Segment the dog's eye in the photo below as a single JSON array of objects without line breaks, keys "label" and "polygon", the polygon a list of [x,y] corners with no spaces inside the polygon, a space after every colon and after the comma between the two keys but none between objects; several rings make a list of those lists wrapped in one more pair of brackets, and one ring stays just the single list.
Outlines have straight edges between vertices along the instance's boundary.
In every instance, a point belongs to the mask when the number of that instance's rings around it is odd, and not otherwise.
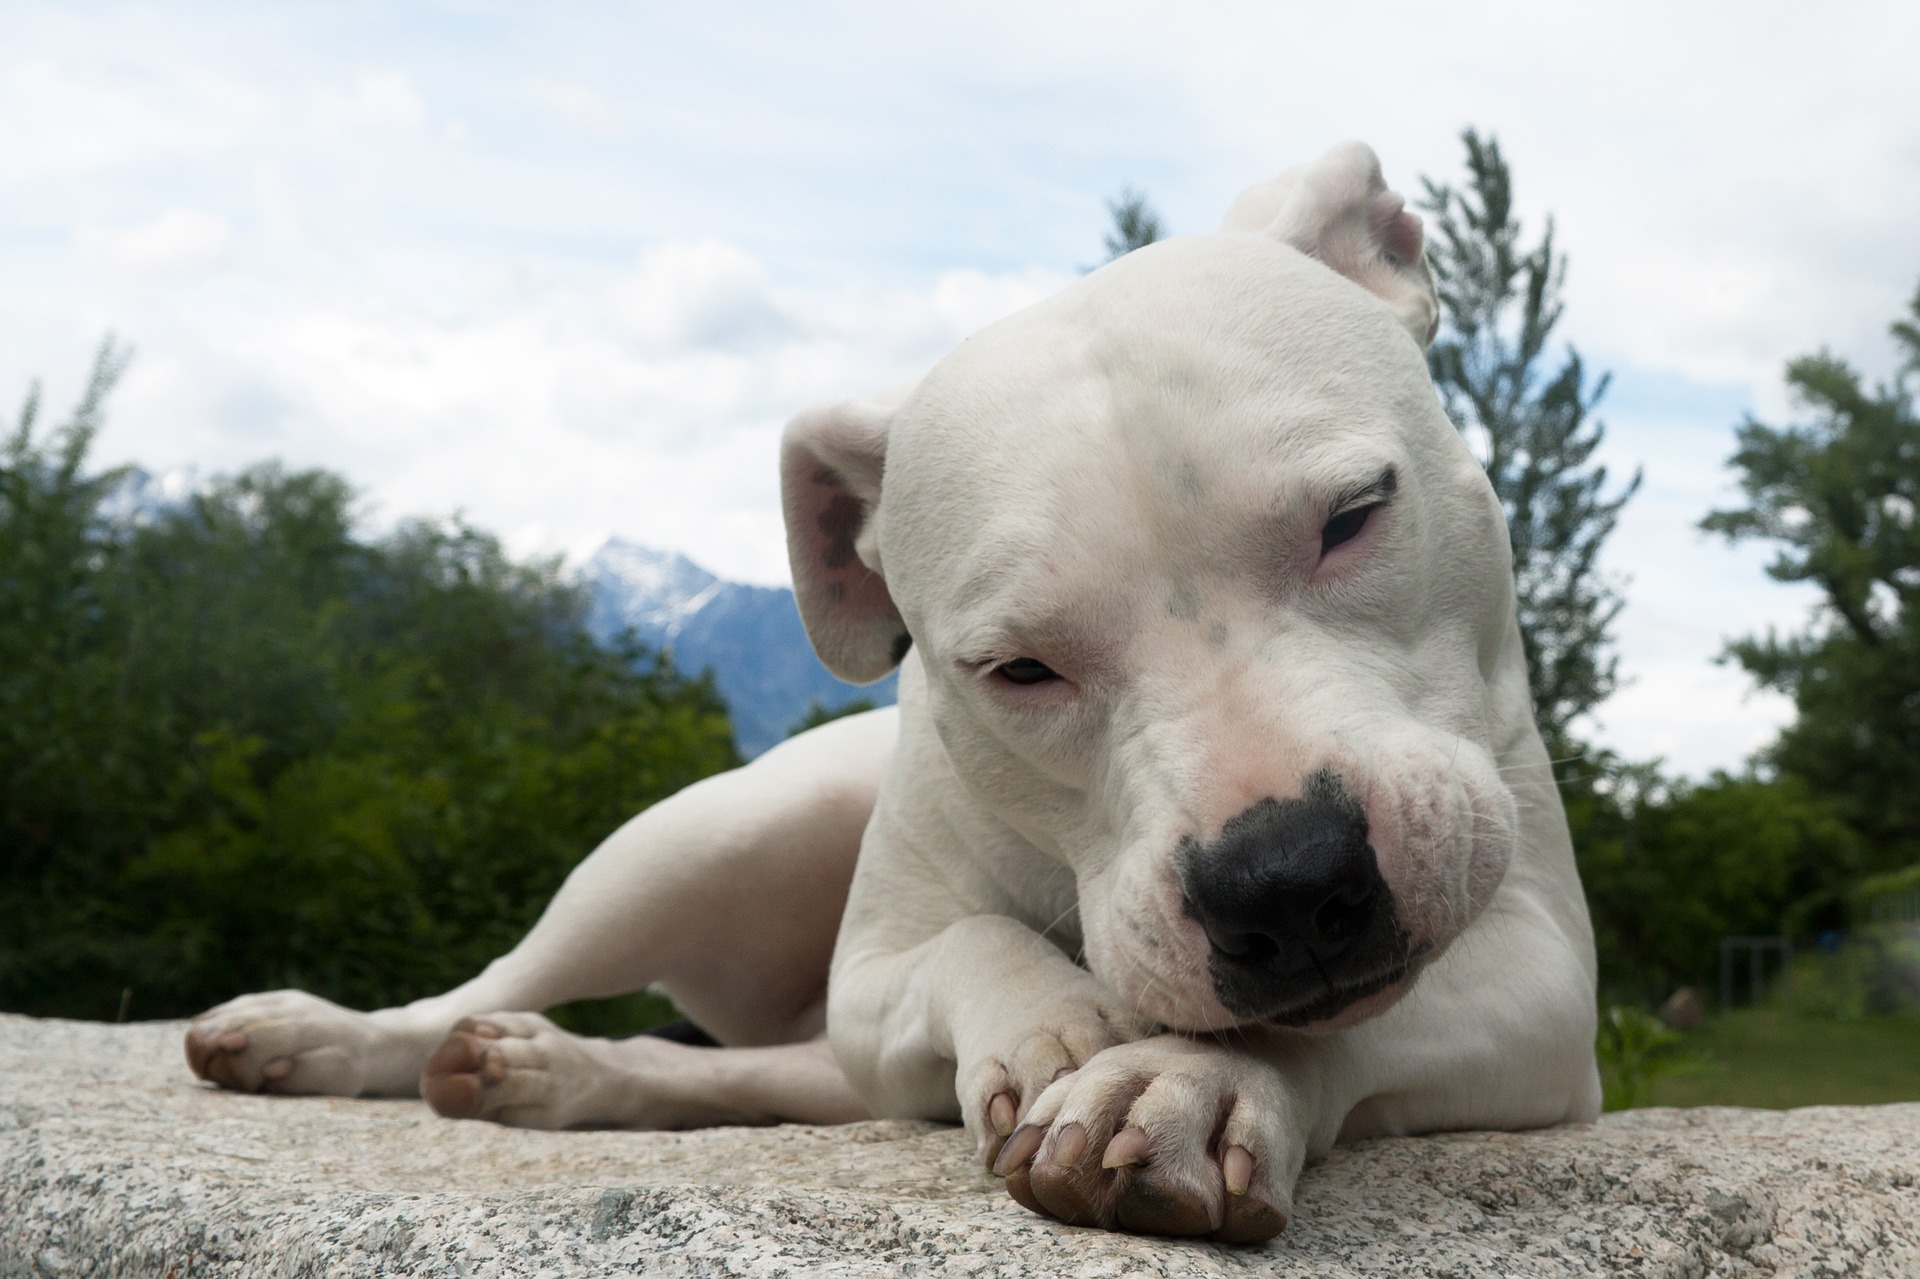
[{"label": "dog's eye", "polygon": [[1322,527],[1322,554],[1324,555],[1336,547],[1356,537],[1363,529],[1371,514],[1382,503],[1374,503],[1337,514]]},{"label": "dog's eye", "polygon": [[1031,658],[1015,658],[996,667],[996,674],[1016,685],[1034,685],[1060,679],[1057,673],[1043,663]]}]

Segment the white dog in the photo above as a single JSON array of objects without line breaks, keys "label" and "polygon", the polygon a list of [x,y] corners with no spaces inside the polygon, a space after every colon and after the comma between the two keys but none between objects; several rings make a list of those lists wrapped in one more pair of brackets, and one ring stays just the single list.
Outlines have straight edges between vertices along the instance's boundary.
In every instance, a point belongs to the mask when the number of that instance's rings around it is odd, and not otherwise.
[{"label": "white dog", "polygon": [[[1384,185],[1370,150],[1352,143],[1241,196],[1218,233],[1148,246],[967,341],[900,400],[833,405],[795,418],[783,444],[783,493],[796,595],[812,641],[830,670],[860,682],[901,667],[900,706],[820,728],[633,818],[574,872],[527,939],[465,987],[407,1007],[360,1015],[294,991],[242,997],[198,1018],[186,1045],[195,1071],[228,1087],[351,1095],[423,1093],[439,1112],[531,1126],[667,1126],[888,1115],[962,1120],[1019,1201],[1067,1222],[1231,1240],[1263,1240],[1284,1227],[1303,1160],[1344,1137],[1589,1120],[1598,1113],[1591,931],[1549,762],[1531,716],[1503,517],[1485,476],[1438,405],[1422,355],[1438,313],[1417,220]],[[728,1048],[580,1039],[527,1011],[651,984]]]}]

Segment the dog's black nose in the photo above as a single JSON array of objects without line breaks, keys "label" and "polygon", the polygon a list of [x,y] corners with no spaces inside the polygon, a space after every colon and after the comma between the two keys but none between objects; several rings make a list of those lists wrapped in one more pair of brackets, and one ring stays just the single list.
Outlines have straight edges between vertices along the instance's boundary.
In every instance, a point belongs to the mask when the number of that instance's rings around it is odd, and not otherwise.
[{"label": "dog's black nose", "polygon": [[1181,871],[1187,913],[1199,923],[1211,945],[1210,970],[1221,1003],[1239,1016],[1296,1024],[1320,1020],[1397,980],[1407,970],[1407,942],[1395,916],[1392,898],[1367,839],[1366,815],[1330,770],[1310,776],[1303,796],[1285,801],[1264,799],[1227,822],[1218,838],[1205,846],[1189,839],[1183,847]]}]

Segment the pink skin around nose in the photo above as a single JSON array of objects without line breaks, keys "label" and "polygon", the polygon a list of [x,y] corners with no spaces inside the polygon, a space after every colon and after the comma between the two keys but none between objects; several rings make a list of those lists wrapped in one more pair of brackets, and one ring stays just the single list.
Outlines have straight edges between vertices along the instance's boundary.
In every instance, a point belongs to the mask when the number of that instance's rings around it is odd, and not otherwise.
[{"label": "pink skin around nose", "polygon": [[[1144,1015],[1175,1028],[1200,1032],[1225,1030],[1239,1023],[1237,1017],[1217,1001],[1208,968],[1208,939],[1197,923],[1186,916],[1174,862],[1162,859],[1145,894],[1157,904],[1141,913],[1122,907],[1121,936],[1133,935],[1110,949],[1123,951],[1128,959],[1105,978],[1118,989],[1130,991]],[[1409,991],[1419,976],[1418,960],[1411,972],[1390,986],[1358,1000],[1331,1017],[1299,1028],[1311,1032],[1336,1031],[1362,1023],[1387,1011]],[[1216,784],[1208,810],[1238,812],[1277,792],[1272,786],[1263,786],[1242,770],[1234,770]],[[1383,847],[1379,840],[1397,827],[1370,803],[1367,816],[1384,877],[1398,902],[1409,900],[1406,888],[1396,882],[1396,871],[1403,872],[1391,846]],[[1417,955],[1426,949],[1430,938],[1403,918],[1411,951]],[[1226,817],[1210,822],[1193,822],[1194,828],[1217,833]],[[1299,793],[1297,784],[1286,793]]]}]

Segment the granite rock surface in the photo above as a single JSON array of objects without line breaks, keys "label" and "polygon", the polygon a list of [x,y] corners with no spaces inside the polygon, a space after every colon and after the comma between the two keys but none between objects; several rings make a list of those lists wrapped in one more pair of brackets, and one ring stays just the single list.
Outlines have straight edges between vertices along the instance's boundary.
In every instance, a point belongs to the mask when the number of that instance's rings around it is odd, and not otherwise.
[{"label": "granite rock surface", "polygon": [[973,1164],[964,1136],[949,1127],[893,1122],[672,1133],[535,1133],[436,1118],[418,1102],[257,1097],[219,1093],[192,1080],[180,1055],[181,1023],[112,1026],[0,1016],[0,1277],[386,1276],[553,1277],[616,1275],[1267,1276],[1920,1276],[1920,1105],[1768,1112],[1725,1109],[1640,1111],[1580,1127],[1521,1134],[1466,1133],[1341,1147],[1303,1176],[1294,1224],[1268,1246],[1250,1249],[1121,1236],[1059,1226],[1025,1212]]}]

